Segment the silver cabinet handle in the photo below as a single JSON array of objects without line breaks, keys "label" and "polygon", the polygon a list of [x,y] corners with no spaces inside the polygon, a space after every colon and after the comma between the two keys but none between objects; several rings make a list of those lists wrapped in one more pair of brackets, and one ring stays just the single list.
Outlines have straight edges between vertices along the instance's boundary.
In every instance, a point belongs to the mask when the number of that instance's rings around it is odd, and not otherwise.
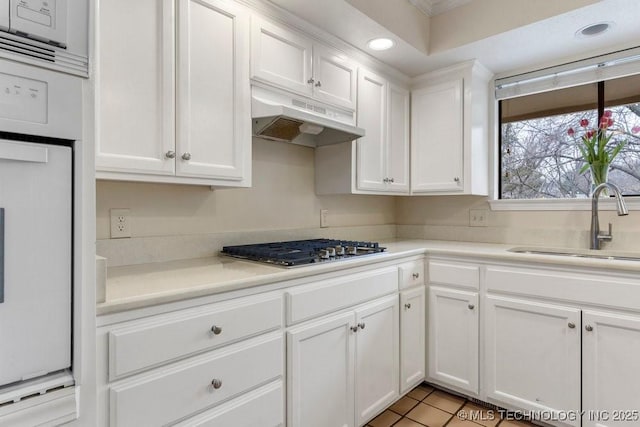
[{"label": "silver cabinet handle", "polygon": [[458,177],[454,177],[454,182],[458,183],[460,182],[460,178]]},{"label": "silver cabinet handle", "polygon": [[170,150],[165,153],[165,157],[168,159],[174,159],[176,155],[175,151]]},{"label": "silver cabinet handle", "polygon": [[389,178],[389,182],[394,183],[394,178]]},{"label": "silver cabinet handle", "polygon": [[412,276],[414,279],[418,279],[420,276],[420,274],[418,273],[413,273]]},{"label": "silver cabinet handle", "polygon": [[191,154],[188,152],[186,152],[181,156],[183,160],[188,161],[191,159]]},{"label": "silver cabinet handle", "polygon": [[473,304],[469,304],[468,307],[471,311],[472,310],[475,308],[475,305]]},{"label": "silver cabinet handle", "polygon": [[409,303],[407,303],[404,305],[405,309],[409,309],[411,308],[411,304]]},{"label": "silver cabinet handle", "polygon": [[383,181],[384,183],[388,183],[389,182],[389,178],[384,178]]},{"label": "silver cabinet handle", "polygon": [[220,389],[222,386],[222,381],[219,379],[213,379],[211,382],[211,386],[215,389]]},{"label": "silver cabinet handle", "polygon": [[357,332],[358,330],[358,325],[356,326],[352,326],[349,328],[353,331],[351,332]]},{"label": "silver cabinet handle", "polygon": [[586,325],[585,328],[585,330],[589,332],[593,331],[593,327],[590,325]]},{"label": "silver cabinet handle", "polygon": [[569,321],[568,326],[570,329],[574,329],[576,327],[575,323],[571,322],[570,323]]},{"label": "silver cabinet handle", "polygon": [[214,335],[218,335],[222,333],[222,328],[216,325],[213,325],[211,328],[211,333],[212,331]]},{"label": "silver cabinet handle", "polygon": [[308,85],[309,84],[313,84],[315,81],[313,77],[307,80]]},{"label": "silver cabinet handle", "polygon": [[320,81],[318,81],[315,83],[315,87],[320,87],[322,86]]},{"label": "silver cabinet handle", "polygon": [[358,325],[357,325],[360,329],[364,329],[365,328],[365,324],[364,322],[362,323],[358,323]]}]

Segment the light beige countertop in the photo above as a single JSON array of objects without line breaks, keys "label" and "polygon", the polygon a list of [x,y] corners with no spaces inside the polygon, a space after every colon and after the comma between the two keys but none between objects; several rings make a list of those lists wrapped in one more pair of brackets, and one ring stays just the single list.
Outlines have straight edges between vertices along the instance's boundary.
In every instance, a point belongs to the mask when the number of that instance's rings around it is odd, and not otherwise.
[{"label": "light beige countertop", "polygon": [[[330,262],[295,268],[285,268],[224,257],[215,257],[116,267],[108,267],[105,287],[106,301],[97,304],[97,315],[112,313],[225,292],[301,278],[386,261],[422,254],[464,256],[502,261],[515,261],[600,269],[640,272],[640,262],[525,253],[509,252],[515,245],[444,241],[416,240],[382,241],[381,246],[387,247],[387,252],[336,262]],[[599,254],[606,254],[606,251],[594,251]],[[581,252],[588,253],[593,251],[586,250]]]}]

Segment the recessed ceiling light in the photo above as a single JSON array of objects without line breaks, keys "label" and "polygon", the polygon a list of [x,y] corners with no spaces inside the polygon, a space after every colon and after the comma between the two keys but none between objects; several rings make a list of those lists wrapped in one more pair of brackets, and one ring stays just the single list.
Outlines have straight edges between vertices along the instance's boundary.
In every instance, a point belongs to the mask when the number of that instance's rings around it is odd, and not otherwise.
[{"label": "recessed ceiling light", "polygon": [[370,49],[378,51],[386,50],[391,48],[395,45],[394,41],[388,38],[377,38],[370,40],[367,44]]},{"label": "recessed ceiling light", "polygon": [[597,23],[591,24],[580,29],[575,33],[576,37],[585,38],[597,36],[603,34],[614,26],[614,22],[601,22]]}]

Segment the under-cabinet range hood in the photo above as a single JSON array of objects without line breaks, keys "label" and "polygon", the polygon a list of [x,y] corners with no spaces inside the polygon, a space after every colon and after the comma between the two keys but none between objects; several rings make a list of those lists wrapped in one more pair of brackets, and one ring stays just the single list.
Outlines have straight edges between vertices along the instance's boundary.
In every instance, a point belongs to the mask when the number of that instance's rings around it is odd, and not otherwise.
[{"label": "under-cabinet range hood", "polygon": [[252,106],[253,132],[254,136],[271,140],[290,142],[313,147],[338,143],[355,140],[365,135],[365,130],[354,126],[355,120],[355,113],[326,105],[322,103],[260,86],[254,85],[252,89]]}]

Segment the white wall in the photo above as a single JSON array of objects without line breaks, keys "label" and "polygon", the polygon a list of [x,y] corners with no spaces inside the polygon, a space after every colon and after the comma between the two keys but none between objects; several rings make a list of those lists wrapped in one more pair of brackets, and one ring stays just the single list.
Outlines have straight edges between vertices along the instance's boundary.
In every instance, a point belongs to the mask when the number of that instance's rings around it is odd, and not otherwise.
[{"label": "white wall", "polygon": [[319,209],[328,209],[330,226],[349,226],[395,224],[395,201],[393,197],[344,195],[336,196],[316,196],[314,188],[314,149],[291,144],[254,139],[253,146],[253,187],[248,189],[230,189],[210,191],[209,187],[108,181],[97,181],[97,239],[109,239],[109,208],[131,208],[131,223],[133,237],[170,236],[237,231],[312,228],[319,227]]}]

